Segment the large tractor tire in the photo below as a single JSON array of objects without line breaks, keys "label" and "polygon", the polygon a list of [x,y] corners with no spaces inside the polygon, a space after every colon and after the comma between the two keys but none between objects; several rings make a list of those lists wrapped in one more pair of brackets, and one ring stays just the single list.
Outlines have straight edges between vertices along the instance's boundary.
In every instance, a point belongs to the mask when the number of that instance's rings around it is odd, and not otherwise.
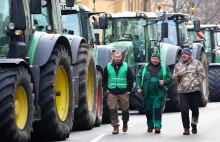
[{"label": "large tractor tire", "polygon": [[41,120],[34,123],[34,131],[33,135],[35,140],[39,141],[40,140],[49,140],[51,141],[64,140],[68,137],[72,127],[73,118],[74,112],[73,107],[74,97],[72,75],[71,62],[71,58],[68,53],[68,50],[62,45],[55,45],[54,49],[48,61],[45,65],[41,67],[40,84],[39,100],[39,104],[41,109]]},{"label": "large tractor tire", "polygon": [[111,123],[109,109],[107,102],[108,96],[104,91],[103,100],[103,109],[102,122],[103,124],[107,124]]},{"label": "large tractor tire", "polygon": [[26,141],[24,142],[30,141],[31,137],[31,133],[33,129],[32,124],[34,120],[33,112],[34,108],[33,103],[33,85],[31,81],[31,77],[29,73],[28,74],[28,70],[23,67],[2,67],[4,68],[0,68],[0,131],[1,135],[0,137],[0,141],[4,142],[9,141],[13,142],[18,141]]},{"label": "large tractor tire", "polygon": [[[73,129],[76,130],[89,130],[93,128],[95,124],[96,120],[96,69],[94,55],[92,49],[86,44],[81,44],[81,45],[78,52],[77,60],[76,69],[78,69],[79,74],[79,82],[78,86],[79,90],[79,102],[78,107],[75,111],[74,124]],[[77,72],[76,70],[75,73]]]},{"label": "large tractor tire", "polygon": [[200,60],[202,64],[205,71],[205,78],[202,83],[201,88],[200,104],[200,107],[205,107],[207,105],[209,96],[209,83],[208,70],[208,66],[207,57],[205,53],[206,52],[202,52],[201,54],[201,58]]},{"label": "large tractor tire", "polygon": [[140,114],[145,114],[144,101],[144,100],[143,96],[137,93],[135,94],[136,104],[136,109],[139,113]]},{"label": "large tractor tire", "polygon": [[100,126],[102,122],[103,106],[103,96],[102,81],[102,77],[101,72],[97,71],[97,98],[96,96],[97,100],[96,109],[97,110],[96,114],[96,118],[95,127],[99,127]]},{"label": "large tractor tire", "polygon": [[177,85],[175,81],[171,81],[173,82],[169,85],[169,88],[167,94],[168,94],[166,98],[165,97],[166,101],[165,106],[165,110],[163,111],[168,112],[179,112],[180,110],[180,102],[177,90]]},{"label": "large tractor tire", "polygon": [[210,66],[209,69],[209,88],[210,94],[209,98],[210,102],[220,102],[220,66]]}]

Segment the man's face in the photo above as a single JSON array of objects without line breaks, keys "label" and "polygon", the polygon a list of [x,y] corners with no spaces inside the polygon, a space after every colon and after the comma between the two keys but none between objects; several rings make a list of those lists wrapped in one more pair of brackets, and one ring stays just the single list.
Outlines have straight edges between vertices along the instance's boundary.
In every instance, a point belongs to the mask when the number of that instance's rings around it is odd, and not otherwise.
[{"label": "man's face", "polygon": [[182,57],[182,61],[188,61],[190,57],[191,56],[185,53],[184,53],[180,56]]},{"label": "man's face", "polygon": [[115,53],[113,56],[113,59],[116,64],[119,64],[122,60],[122,55],[120,54]]},{"label": "man's face", "polygon": [[158,65],[160,63],[160,59],[157,57],[151,57],[151,63],[154,65]]}]

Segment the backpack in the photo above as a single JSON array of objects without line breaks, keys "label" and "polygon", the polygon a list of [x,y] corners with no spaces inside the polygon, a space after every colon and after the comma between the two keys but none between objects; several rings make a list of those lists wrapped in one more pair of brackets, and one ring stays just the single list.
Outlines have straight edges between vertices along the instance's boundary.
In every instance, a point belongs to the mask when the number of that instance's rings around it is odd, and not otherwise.
[{"label": "backpack", "polygon": [[[147,69],[145,68],[149,65],[147,64],[149,63],[145,64],[142,72],[141,86],[142,88],[143,85],[144,76],[145,74]],[[162,67],[163,79],[165,79],[167,74],[166,66],[162,64],[161,65]],[[168,90],[167,86],[163,86],[165,90]]]}]

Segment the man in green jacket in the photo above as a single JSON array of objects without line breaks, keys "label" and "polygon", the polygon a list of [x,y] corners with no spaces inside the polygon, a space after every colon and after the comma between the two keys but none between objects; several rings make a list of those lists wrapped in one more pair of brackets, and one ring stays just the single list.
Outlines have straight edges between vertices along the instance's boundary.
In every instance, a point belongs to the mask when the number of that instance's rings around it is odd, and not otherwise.
[{"label": "man in green jacket", "polygon": [[168,67],[160,63],[160,54],[156,53],[152,53],[151,60],[148,64],[141,68],[136,77],[137,93],[142,94],[144,98],[144,102],[145,106],[147,120],[148,132],[152,132],[155,127],[155,133],[160,133],[161,131],[160,130],[162,126],[161,124],[162,116],[162,109],[164,105],[165,101],[164,99],[167,92],[167,86],[170,82],[171,84],[172,76],[172,75]]}]

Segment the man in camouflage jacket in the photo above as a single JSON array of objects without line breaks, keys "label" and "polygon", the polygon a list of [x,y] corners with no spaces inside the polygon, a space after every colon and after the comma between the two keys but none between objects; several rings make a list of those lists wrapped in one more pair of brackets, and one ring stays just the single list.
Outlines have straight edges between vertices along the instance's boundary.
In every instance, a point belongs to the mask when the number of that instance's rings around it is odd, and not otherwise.
[{"label": "man in camouflage jacket", "polygon": [[188,135],[190,134],[189,130],[190,126],[189,113],[189,108],[191,109],[192,113],[191,128],[192,126],[192,133],[195,134],[197,133],[197,126],[199,115],[199,100],[202,81],[204,80],[205,76],[205,71],[202,64],[198,60],[192,59],[191,52],[189,48],[184,48],[182,51],[181,60],[180,62],[176,64],[175,69],[173,75],[174,79],[177,81],[178,91],[180,99],[180,106],[182,121],[184,129],[183,135]]}]

